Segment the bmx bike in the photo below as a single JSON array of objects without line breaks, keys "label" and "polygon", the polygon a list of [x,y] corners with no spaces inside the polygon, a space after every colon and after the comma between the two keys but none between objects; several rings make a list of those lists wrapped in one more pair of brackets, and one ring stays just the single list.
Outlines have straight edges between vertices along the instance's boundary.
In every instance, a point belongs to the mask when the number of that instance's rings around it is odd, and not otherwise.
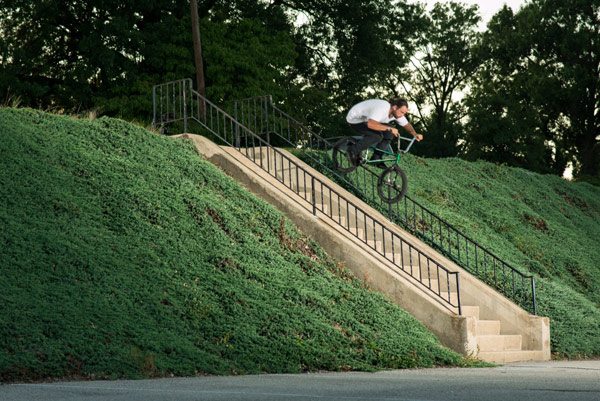
[{"label": "bmx bike", "polygon": [[[332,146],[332,156],[334,168],[340,172],[346,174],[352,172],[360,165],[366,165],[392,162],[379,174],[377,186],[377,192],[380,198],[386,203],[391,204],[398,202],[406,194],[408,181],[405,173],[399,166],[400,161],[403,154],[408,152],[414,143],[416,138],[406,138],[398,135],[397,139],[398,143],[397,152],[395,152],[389,144],[387,150],[379,150],[382,154],[381,159],[375,160],[370,160],[375,150],[374,146],[362,151],[360,155],[360,162],[358,163],[350,157],[347,150],[350,146],[354,146],[358,140],[363,138],[360,136],[346,137],[339,140]],[[401,139],[409,142],[403,150],[401,146]]]}]

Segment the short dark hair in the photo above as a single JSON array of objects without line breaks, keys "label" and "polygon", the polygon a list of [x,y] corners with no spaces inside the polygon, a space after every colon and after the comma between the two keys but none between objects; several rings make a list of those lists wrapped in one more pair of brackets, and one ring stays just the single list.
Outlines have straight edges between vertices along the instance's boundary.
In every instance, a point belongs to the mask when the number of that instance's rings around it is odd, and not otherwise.
[{"label": "short dark hair", "polygon": [[402,98],[393,98],[389,100],[389,103],[393,106],[401,107],[404,106],[408,107],[408,103],[406,99]]}]

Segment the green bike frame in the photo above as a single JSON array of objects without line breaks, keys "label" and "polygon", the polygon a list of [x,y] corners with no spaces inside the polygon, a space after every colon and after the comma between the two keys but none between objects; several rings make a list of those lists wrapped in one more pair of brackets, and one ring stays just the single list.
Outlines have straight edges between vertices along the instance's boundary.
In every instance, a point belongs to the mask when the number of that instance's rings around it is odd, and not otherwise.
[{"label": "green bike frame", "polygon": [[[364,164],[373,164],[383,162],[391,162],[395,165],[399,164],[403,154],[408,152],[414,143],[417,138],[409,138],[403,137],[399,135],[397,138],[398,144],[398,151],[399,152],[395,153],[390,145],[388,145],[388,149],[384,150],[380,150],[383,154],[381,158],[377,160],[371,161],[371,157],[375,150],[375,146],[369,147],[366,151],[365,156],[366,162],[365,160]],[[401,149],[401,139],[409,142],[405,149]]]}]

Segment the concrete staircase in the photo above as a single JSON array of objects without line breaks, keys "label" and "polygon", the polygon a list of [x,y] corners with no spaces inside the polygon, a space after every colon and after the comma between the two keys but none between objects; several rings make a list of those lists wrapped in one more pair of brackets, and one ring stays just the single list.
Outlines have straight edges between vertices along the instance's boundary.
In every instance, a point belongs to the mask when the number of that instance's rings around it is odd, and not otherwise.
[{"label": "concrete staircase", "polygon": [[[239,181],[249,189],[286,213],[301,229],[320,243],[331,255],[344,262],[356,275],[364,280],[373,288],[382,292],[422,322],[439,337],[442,343],[458,352],[490,362],[503,363],[550,359],[549,319],[531,315],[409,233],[390,222],[377,211],[286,151],[266,147],[237,150],[229,147],[220,147],[200,136],[182,135],[193,140],[199,152]],[[460,272],[460,296],[462,315],[457,315],[458,295],[456,285],[451,279],[453,272]],[[437,268],[437,263],[451,272]]]}]

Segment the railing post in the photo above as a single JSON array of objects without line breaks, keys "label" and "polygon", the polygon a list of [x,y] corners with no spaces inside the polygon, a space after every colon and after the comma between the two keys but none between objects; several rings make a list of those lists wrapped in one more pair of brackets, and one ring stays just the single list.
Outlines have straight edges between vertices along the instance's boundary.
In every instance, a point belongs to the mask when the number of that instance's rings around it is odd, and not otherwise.
[{"label": "railing post", "polygon": [[184,133],[188,133],[188,125],[187,108],[186,85],[187,81],[184,80],[182,83],[183,106],[184,122]]},{"label": "railing post", "polygon": [[153,89],[153,115],[152,126],[155,130],[156,126],[156,112],[157,108],[156,95],[156,86],[154,86]]},{"label": "railing post", "polygon": [[313,176],[311,176],[311,198],[313,210],[313,215],[316,215],[316,201],[315,182],[315,177]]},{"label": "railing post", "polygon": [[238,124],[235,124],[235,147],[239,149],[240,147],[240,138],[239,127],[238,110],[238,103],[236,100],[234,103],[234,118],[237,123],[238,121]]},{"label": "railing post", "polygon": [[461,299],[460,294],[460,279],[459,272],[456,272],[456,280],[457,296],[458,310],[458,314],[459,316],[462,315]]},{"label": "railing post", "polygon": [[532,293],[532,300],[533,314],[536,315],[537,315],[536,295],[535,280],[535,279],[532,275],[531,279]]}]

